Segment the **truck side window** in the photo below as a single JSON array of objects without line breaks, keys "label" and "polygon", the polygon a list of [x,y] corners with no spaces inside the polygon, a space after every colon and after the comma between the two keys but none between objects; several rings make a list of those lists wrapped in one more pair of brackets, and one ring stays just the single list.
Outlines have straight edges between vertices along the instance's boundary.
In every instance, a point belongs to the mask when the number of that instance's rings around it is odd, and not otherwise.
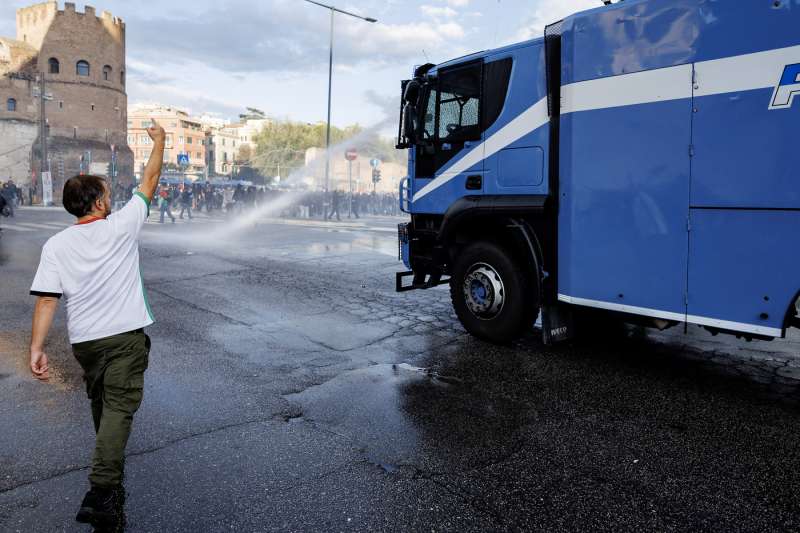
[{"label": "truck side window", "polygon": [[510,78],[513,62],[511,57],[491,62],[484,64],[483,89],[483,105],[482,130],[484,131],[491,127],[498,118],[504,106],[508,91]]},{"label": "truck side window", "polygon": [[441,72],[439,85],[438,122],[438,139],[444,142],[454,142],[480,139],[481,134],[480,121],[480,109],[482,64],[474,63],[465,66]]},{"label": "truck side window", "polygon": [[437,93],[436,89],[431,89],[428,96],[425,109],[424,122],[424,136],[425,140],[432,140],[435,138],[436,130],[436,111]]}]

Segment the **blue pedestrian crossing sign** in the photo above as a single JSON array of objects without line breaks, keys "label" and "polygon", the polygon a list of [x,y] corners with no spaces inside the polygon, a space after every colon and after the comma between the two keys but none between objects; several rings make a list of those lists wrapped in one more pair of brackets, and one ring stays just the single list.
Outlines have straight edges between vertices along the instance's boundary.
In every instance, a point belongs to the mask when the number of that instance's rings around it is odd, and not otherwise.
[{"label": "blue pedestrian crossing sign", "polygon": [[188,166],[190,162],[188,153],[179,153],[177,156],[177,164],[180,165],[184,165]]},{"label": "blue pedestrian crossing sign", "polygon": [[370,160],[370,164],[372,168],[378,168],[381,162],[379,159],[375,158],[374,158]]}]

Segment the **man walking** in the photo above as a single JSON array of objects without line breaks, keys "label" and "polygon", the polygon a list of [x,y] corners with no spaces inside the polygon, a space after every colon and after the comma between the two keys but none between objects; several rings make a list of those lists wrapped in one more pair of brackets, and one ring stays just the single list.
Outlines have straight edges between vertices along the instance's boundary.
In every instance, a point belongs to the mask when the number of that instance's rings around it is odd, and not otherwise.
[{"label": "man walking", "polygon": [[331,220],[334,214],[336,215],[337,221],[341,220],[339,211],[341,195],[338,190],[332,190],[330,197],[331,201],[331,205],[330,212],[326,215],[325,220]]},{"label": "man walking", "polygon": [[94,176],[74,176],[64,184],[63,201],[65,209],[77,218],[76,223],[49,239],[43,247],[39,266],[31,288],[31,294],[37,296],[33,318],[29,366],[37,379],[49,379],[48,359],[43,347],[60,297],[66,297],[69,336],[74,355],[83,369],[96,433],[96,442],[89,479],[91,487],[81,504],[75,520],[99,527],[114,527],[120,518],[123,493],[124,453],[134,416],[143,398],[144,373],[148,365],[150,341],[143,328],[154,323],[140,274],[138,242],[161,171],[165,136],[163,129],[154,120],[147,132],[153,141],[153,148],[138,192],[117,212],[111,214],[111,189],[104,179]]},{"label": "man walking", "polygon": [[180,219],[184,219],[183,218],[184,211],[188,211],[188,217],[191,221],[192,217],[192,210],[193,195],[191,187],[184,185],[179,197],[181,205],[181,210],[179,216]]},{"label": "man walking", "polygon": [[13,183],[14,182],[10,179],[6,183],[2,185],[2,189],[0,189],[0,195],[2,195],[5,201],[11,217],[15,217],[16,197],[16,188]]},{"label": "man walking", "polygon": [[159,194],[158,203],[159,211],[160,215],[159,222],[163,224],[165,215],[166,213],[170,218],[173,224],[175,222],[175,218],[172,213],[170,207],[170,195],[167,189],[162,187],[162,188]]}]

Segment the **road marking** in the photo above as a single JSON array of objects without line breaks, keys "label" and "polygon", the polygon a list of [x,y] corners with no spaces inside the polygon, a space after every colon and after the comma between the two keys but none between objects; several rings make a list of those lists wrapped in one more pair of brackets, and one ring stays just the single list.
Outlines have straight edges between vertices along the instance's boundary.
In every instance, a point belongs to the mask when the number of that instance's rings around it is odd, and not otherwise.
[{"label": "road marking", "polygon": [[0,230],[6,231],[7,230],[18,231],[25,232],[34,231],[33,229],[29,228],[20,227],[16,225],[2,225],[1,227],[0,225]]}]

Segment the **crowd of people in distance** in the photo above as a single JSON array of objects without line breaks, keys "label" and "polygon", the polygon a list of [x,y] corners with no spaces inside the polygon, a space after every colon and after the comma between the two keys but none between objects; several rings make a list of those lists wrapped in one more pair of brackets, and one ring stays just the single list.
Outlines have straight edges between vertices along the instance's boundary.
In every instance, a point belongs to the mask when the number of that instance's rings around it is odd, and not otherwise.
[{"label": "crowd of people in distance", "polygon": [[0,185],[0,215],[5,216],[14,216],[16,207],[18,207],[25,204],[25,195],[22,188],[21,188],[14,183],[13,179],[9,179]]},{"label": "crowd of people in distance", "polygon": [[[352,196],[340,190],[336,190],[326,193],[322,191],[289,191],[237,184],[233,185],[225,185],[195,182],[183,184],[161,184],[153,201],[158,210],[159,216],[158,222],[163,224],[167,218],[174,223],[177,218],[193,219],[193,212],[205,212],[211,215],[218,214],[229,216],[239,214],[262,206],[275,205],[276,209],[270,215],[288,218],[315,218],[329,220],[335,217],[340,221],[343,215],[358,218],[364,215],[383,216],[396,216],[400,214],[397,195],[385,193],[354,193]],[[119,198],[130,197],[132,190],[122,189]],[[289,201],[281,201],[285,196]]]},{"label": "crowd of people in distance", "polygon": [[341,190],[334,190],[327,193],[320,191],[306,193],[299,201],[292,204],[285,212],[283,216],[298,218],[316,218],[331,219],[335,216],[339,221],[342,216],[351,216],[357,218],[363,215],[384,216],[397,216],[401,214],[399,209],[398,198],[397,194],[372,192],[368,193],[352,193],[352,199],[350,194]]},{"label": "crowd of people in distance", "polygon": [[[270,215],[287,218],[301,218],[330,220],[334,218],[340,220],[344,217],[360,218],[365,215],[376,216],[400,216],[397,194],[371,192],[350,194],[343,190],[323,191],[291,191],[237,183],[233,184],[205,183],[200,182],[180,184],[171,184],[162,182],[153,201],[154,212],[158,213],[158,222],[163,223],[167,218],[173,222],[178,218],[193,219],[193,212],[205,212],[212,215],[235,215],[257,207],[271,204],[278,206]],[[15,207],[32,202],[33,189],[29,187],[28,196],[10,179],[0,184],[0,215],[14,216]],[[136,189],[136,184],[131,180],[120,180],[113,186],[112,203],[116,210],[130,199]]]}]

